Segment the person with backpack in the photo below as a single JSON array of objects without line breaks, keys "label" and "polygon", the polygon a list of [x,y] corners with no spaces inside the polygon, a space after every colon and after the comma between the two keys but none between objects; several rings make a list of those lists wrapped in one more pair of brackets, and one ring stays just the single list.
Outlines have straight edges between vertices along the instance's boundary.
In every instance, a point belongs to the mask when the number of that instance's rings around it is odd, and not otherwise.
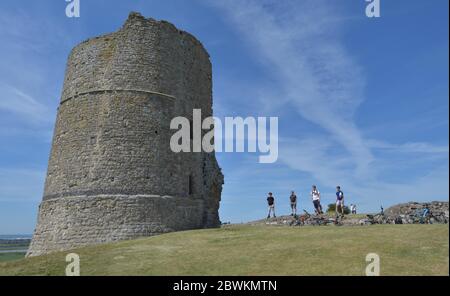
[{"label": "person with backpack", "polygon": [[297,197],[294,191],[291,191],[290,200],[291,212],[291,216],[296,216],[297,214]]},{"label": "person with backpack", "polygon": [[276,218],[275,211],[275,198],[273,196],[272,192],[269,192],[268,194],[269,196],[267,197],[268,207],[269,212],[268,213],[267,219],[269,219],[271,214],[272,213],[273,213],[273,217]]},{"label": "person with backpack", "polygon": [[312,199],[316,214],[323,214],[322,207],[320,201],[320,193],[318,190],[316,185],[313,185],[312,188],[312,190],[310,194],[312,198]]},{"label": "person with backpack", "polygon": [[341,190],[341,188],[342,187],[338,186],[336,188],[336,208],[335,206],[336,215],[340,214],[339,213],[343,216],[344,216],[344,194]]}]

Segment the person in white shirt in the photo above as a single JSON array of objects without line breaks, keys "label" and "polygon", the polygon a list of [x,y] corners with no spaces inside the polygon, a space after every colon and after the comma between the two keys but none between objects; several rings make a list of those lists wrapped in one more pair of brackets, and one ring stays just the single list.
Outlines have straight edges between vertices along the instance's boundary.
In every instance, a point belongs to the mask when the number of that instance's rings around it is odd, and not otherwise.
[{"label": "person in white shirt", "polygon": [[318,190],[316,185],[313,185],[312,188],[312,190],[310,194],[312,198],[312,199],[316,214],[323,214],[322,207],[320,203],[320,193]]}]

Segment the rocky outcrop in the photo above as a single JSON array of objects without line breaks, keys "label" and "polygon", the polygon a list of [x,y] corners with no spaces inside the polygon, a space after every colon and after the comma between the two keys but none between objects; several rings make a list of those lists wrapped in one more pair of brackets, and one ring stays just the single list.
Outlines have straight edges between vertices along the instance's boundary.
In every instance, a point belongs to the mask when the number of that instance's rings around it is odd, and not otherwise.
[{"label": "rocky outcrop", "polygon": [[400,221],[404,224],[408,224],[415,223],[420,219],[424,209],[428,207],[429,211],[429,223],[448,223],[449,219],[449,202],[439,201],[434,201],[432,202],[424,203],[412,202],[404,203],[393,206],[385,210],[385,215],[387,219]]},{"label": "rocky outcrop", "polygon": [[[411,202],[396,205],[386,209],[384,213],[373,214],[369,214],[361,219],[361,215],[347,215],[342,218],[338,218],[333,214],[326,213],[322,215],[311,215],[307,213],[295,217],[291,216],[281,216],[274,218],[254,221],[247,224],[254,225],[302,226],[313,225],[311,226],[324,225],[332,225],[349,226],[381,224],[447,224],[449,221],[449,202],[437,201],[426,203]],[[428,208],[429,210],[424,216],[424,209]]]},{"label": "rocky outcrop", "polygon": [[264,225],[287,226],[318,226],[333,225],[346,226],[361,225],[360,219],[352,215],[348,215],[343,217],[337,217],[333,214],[326,213],[319,215],[312,215],[308,213],[306,213],[296,216],[281,216],[274,218],[253,221],[246,224],[253,225]]}]

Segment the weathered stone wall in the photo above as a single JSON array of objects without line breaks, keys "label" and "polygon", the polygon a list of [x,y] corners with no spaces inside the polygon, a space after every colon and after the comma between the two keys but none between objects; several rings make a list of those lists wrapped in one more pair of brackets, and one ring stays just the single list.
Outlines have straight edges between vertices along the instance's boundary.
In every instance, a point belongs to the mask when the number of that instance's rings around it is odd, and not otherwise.
[{"label": "weathered stone wall", "polygon": [[176,158],[170,150],[169,124],[174,101],[157,95],[128,91],[108,92],[82,95],[72,100],[67,101],[60,106],[49,163],[44,195],[44,200],[68,196],[86,194],[90,195],[105,194],[145,194],[186,196],[188,189],[180,173],[182,168],[176,165]]},{"label": "weathered stone wall", "polygon": [[198,228],[203,227],[202,217],[203,201],[199,200],[176,197],[164,196],[136,195],[99,195],[95,196],[75,196],[59,199],[44,201],[40,206],[37,228],[27,256],[35,256],[58,250],[65,250],[87,245],[121,240],[164,233],[179,230]]},{"label": "weathered stone wall", "polygon": [[156,234],[169,231],[216,226],[220,223],[218,213],[223,177],[213,153],[175,153],[170,150],[170,120],[177,116],[192,118],[192,109],[201,109],[203,118],[212,115],[212,71],[208,53],[192,35],[177,29],[169,23],[145,18],[133,12],[122,28],[117,32],[88,40],[75,47],[69,56],[61,101],[56,122],[43,199],[39,213],[38,222],[28,255],[32,256],[89,244]]}]

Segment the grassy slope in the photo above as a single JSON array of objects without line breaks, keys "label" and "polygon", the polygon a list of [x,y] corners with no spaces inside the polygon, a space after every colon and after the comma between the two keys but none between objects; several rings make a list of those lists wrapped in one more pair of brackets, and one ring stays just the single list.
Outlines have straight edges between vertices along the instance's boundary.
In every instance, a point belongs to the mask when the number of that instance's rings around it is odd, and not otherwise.
[{"label": "grassy slope", "polygon": [[[381,275],[449,275],[449,225],[384,225],[361,227],[296,227],[246,226],[242,225],[209,230],[200,230],[174,233],[148,238],[83,248],[76,251],[81,257],[81,275],[363,275],[366,266],[365,257],[368,252],[375,252],[381,256]],[[0,263],[0,275],[64,275],[66,252],[17,261]]]},{"label": "grassy slope", "polygon": [[[0,253],[0,262],[12,261],[16,260],[23,259],[25,255],[25,253],[21,252],[14,252],[12,253]],[[0,274],[2,273],[0,270]]]}]

